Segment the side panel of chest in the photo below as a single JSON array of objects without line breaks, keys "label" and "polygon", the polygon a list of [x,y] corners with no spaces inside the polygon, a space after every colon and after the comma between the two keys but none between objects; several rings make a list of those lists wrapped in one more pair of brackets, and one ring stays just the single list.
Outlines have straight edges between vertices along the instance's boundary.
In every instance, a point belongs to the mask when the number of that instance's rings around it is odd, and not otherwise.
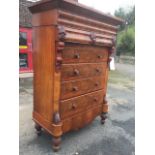
[{"label": "side panel of chest", "polygon": [[34,85],[34,111],[38,113],[47,120],[50,121],[52,120],[53,106],[53,104],[52,106],[54,96],[53,95],[54,89],[53,91],[54,79],[53,75],[54,73],[55,67],[54,62],[55,64],[55,28],[53,27],[47,26],[43,26],[45,27],[37,27],[33,28],[33,49],[34,77],[33,81]]}]

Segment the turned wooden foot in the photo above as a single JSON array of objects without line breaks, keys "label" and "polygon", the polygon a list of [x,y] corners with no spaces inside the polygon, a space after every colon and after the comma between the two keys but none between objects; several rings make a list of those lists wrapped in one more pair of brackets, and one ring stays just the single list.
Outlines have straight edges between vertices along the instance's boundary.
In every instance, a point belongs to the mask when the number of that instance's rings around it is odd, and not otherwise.
[{"label": "turned wooden foot", "polygon": [[102,113],[101,116],[101,124],[104,124],[106,119],[107,119],[107,113]]},{"label": "turned wooden foot", "polygon": [[53,137],[52,140],[52,145],[53,151],[57,152],[60,148],[61,138],[62,137]]},{"label": "turned wooden foot", "polygon": [[35,125],[36,132],[38,136],[41,136],[42,132],[41,128],[42,130],[42,127],[40,125],[36,124]]}]

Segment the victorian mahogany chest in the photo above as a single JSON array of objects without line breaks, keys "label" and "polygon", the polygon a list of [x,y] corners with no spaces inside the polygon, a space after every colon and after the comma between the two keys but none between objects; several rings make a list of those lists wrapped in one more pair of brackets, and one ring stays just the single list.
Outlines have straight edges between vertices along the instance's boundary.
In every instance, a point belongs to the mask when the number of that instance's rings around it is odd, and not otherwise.
[{"label": "victorian mahogany chest", "polygon": [[52,145],[54,150],[58,150],[61,139],[61,135],[71,130],[75,130],[83,127],[94,120],[96,116],[101,116],[101,124],[105,122],[107,111],[108,113],[108,107],[106,99],[106,91],[110,58],[110,56],[115,50],[116,35],[118,27],[122,22],[121,19],[99,12],[93,9],[80,4],[75,0],[43,0],[30,7],[29,8],[32,13],[33,37],[33,54],[34,76],[34,98],[33,119],[36,124],[36,129],[39,136],[41,132],[42,127],[53,136]]}]

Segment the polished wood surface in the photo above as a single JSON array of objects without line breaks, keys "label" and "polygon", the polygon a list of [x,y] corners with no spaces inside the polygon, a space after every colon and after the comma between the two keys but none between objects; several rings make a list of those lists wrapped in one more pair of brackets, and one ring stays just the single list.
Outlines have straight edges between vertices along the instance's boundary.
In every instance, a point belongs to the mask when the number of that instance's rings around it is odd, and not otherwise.
[{"label": "polished wood surface", "polygon": [[96,76],[98,77],[87,78],[78,80],[63,82],[61,84],[61,94],[60,99],[66,99],[80,95],[91,92],[101,89],[104,89],[105,83],[105,77],[103,76]]},{"label": "polished wood surface", "polygon": [[81,46],[83,45],[69,45],[65,47],[62,53],[62,57],[63,59],[62,63],[66,64],[71,63],[89,63],[100,62],[107,61],[108,57],[108,48],[98,47],[89,46],[85,45]]},{"label": "polished wood surface", "polygon": [[61,118],[64,119],[66,117],[77,114],[80,112],[85,111],[86,111],[88,107],[89,108],[96,105],[96,106],[101,105],[102,105],[103,100],[103,96],[104,92],[103,90],[99,90],[101,91],[96,91],[92,93],[89,93],[85,95],[83,95],[69,99],[65,100],[62,100],[60,104],[61,104],[60,109]]},{"label": "polished wood surface", "polygon": [[76,64],[63,64],[62,67],[62,75],[61,79],[62,81],[73,80],[83,78],[91,77],[96,76],[100,76],[105,74],[105,73],[107,62],[103,62],[105,63],[92,63]]},{"label": "polished wood surface", "polygon": [[100,105],[96,106],[95,104],[94,106],[87,108],[86,107],[86,111],[84,111],[78,114],[79,115],[73,115],[71,118],[71,116],[67,119],[64,120],[63,123],[62,129],[64,133],[65,133],[71,130],[77,130],[92,122],[96,117],[102,113],[101,107],[103,106]]},{"label": "polished wood surface", "polygon": [[59,8],[63,10],[68,10],[68,11],[76,14],[80,14],[82,16],[90,17],[95,20],[95,19],[102,22],[112,25],[116,26],[123,23],[121,22],[125,22],[124,21],[117,17],[114,17],[110,15],[104,13],[92,8],[79,3],[74,3],[69,0],[43,0],[39,2],[38,2],[31,7],[29,7],[30,11],[34,14],[35,13],[41,12],[49,10],[56,8]]},{"label": "polished wood surface", "polygon": [[53,136],[52,143],[53,150],[57,151],[60,147],[61,139],[62,134],[72,130],[77,130],[92,122],[97,116],[101,116],[101,123],[104,124],[107,117],[108,107],[108,103],[106,99],[106,94],[110,56],[115,51],[116,37],[118,25],[122,23],[122,20],[105,14],[80,4],[79,4],[77,0],[45,0],[36,3],[31,7],[29,8],[33,15],[32,17],[33,33],[33,49],[34,83],[34,98],[33,119],[36,123],[35,128],[39,137],[42,132],[42,127]]},{"label": "polished wood surface", "polygon": [[[52,87],[54,84],[53,76],[51,76],[54,72],[54,58],[52,54],[52,51],[55,51],[55,46],[53,41],[51,40],[55,38],[55,29],[51,27],[47,26],[45,27],[38,27],[34,29],[33,30],[33,36],[35,36],[35,38],[33,41],[33,52],[34,78],[33,83],[34,81],[34,111],[35,111],[44,117],[46,120],[51,121],[52,117],[53,110],[52,106],[53,100],[53,91],[54,91]],[[50,92],[52,93],[47,93]]]}]

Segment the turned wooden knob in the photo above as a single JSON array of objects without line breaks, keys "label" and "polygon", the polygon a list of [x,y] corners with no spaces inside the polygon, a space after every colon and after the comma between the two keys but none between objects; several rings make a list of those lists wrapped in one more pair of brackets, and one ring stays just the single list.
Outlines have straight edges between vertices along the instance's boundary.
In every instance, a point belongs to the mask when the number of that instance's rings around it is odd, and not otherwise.
[{"label": "turned wooden knob", "polygon": [[102,58],[102,55],[100,55],[96,56],[100,59]]},{"label": "turned wooden knob", "polygon": [[57,56],[56,60],[59,62],[63,61],[62,60],[62,57],[61,56]]},{"label": "turned wooden knob", "polygon": [[56,68],[59,69],[61,68],[62,62],[62,57],[58,56],[56,58]]},{"label": "turned wooden knob", "polygon": [[60,40],[64,40],[66,35],[66,32],[64,26],[60,26],[59,24],[58,29],[59,36],[58,34],[58,36]]},{"label": "turned wooden knob", "polygon": [[74,102],[72,105],[72,109],[75,110],[77,106]]},{"label": "turned wooden knob", "polygon": [[80,57],[79,53],[76,53],[74,56],[74,58],[79,59]]},{"label": "turned wooden knob", "polygon": [[99,86],[99,83],[97,82],[96,81],[95,86]]},{"label": "turned wooden knob", "polygon": [[80,73],[78,69],[74,69],[74,75],[79,75]]},{"label": "turned wooden knob", "polygon": [[60,52],[64,49],[65,43],[61,41],[60,41],[58,42],[57,43],[57,52]]},{"label": "turned wooden knob", "polygon": [[78,91],[78,87],[73,87],[72,90],[74,91]]},{"label": "turned wooden knob", "polygon": [[113,59],[109,57],[108,60],[108,62],[111,62],[112,60]]},{"label": "turned wooden knob", "polygon": [[98,100],[95,96],[93,100],[95,101],[93,102],[95,102],[99,101]]},{"label": "turned wooden knob", "polygon": [[99,73],[101,72],[100,69],[96,68],[96,72]]},{"label": "turned wooden knob", "polygon": [[90,38],[93,44],[94,43],[96,42],[96,34],[93,32],[90,33]]}]

